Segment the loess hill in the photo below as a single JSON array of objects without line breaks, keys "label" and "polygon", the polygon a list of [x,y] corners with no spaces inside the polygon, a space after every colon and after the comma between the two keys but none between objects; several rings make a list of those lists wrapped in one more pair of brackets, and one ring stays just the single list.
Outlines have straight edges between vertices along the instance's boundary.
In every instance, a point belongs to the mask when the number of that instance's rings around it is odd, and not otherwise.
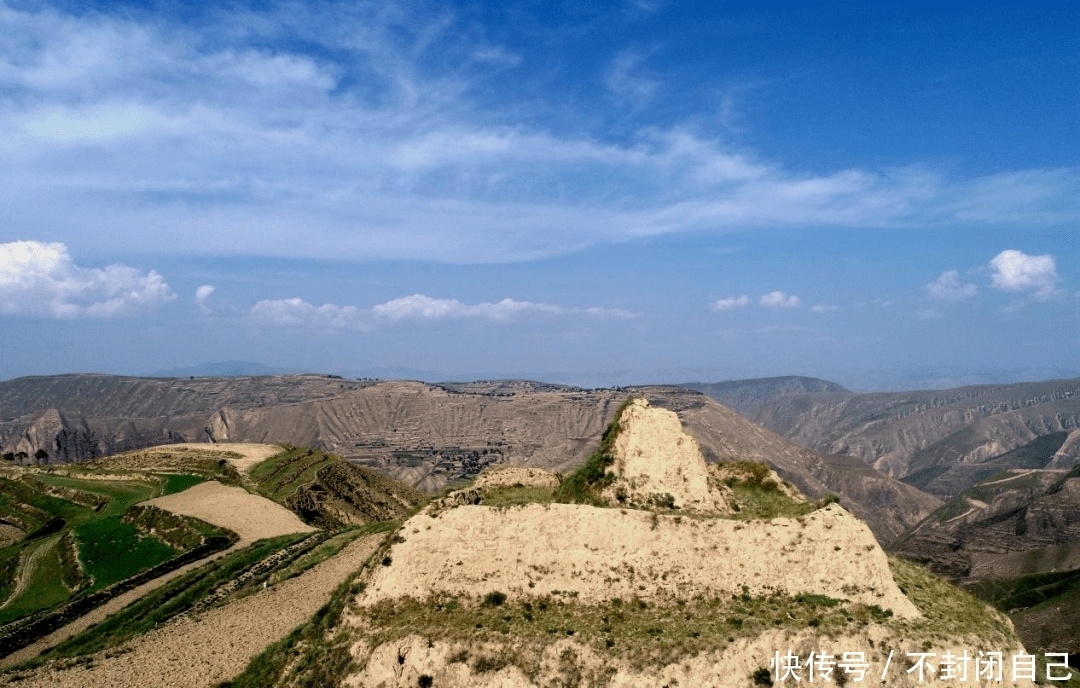
[{"label": "loess hill", "polygon": [[49,461],[83,461],[112,453],[170,442],[285,442],[330,452],[430,492],[472,477],[488,466],[515,465],[566,471],[586,460],[618,406],[633,394],[676,412],[700,444],[703,455],[711,462],[734,459],[763,460],[812,499],[836,492],[850,509],[868,523],[882,542],[892,540],[940,506],[940,500],[886,476],[857,459],[821,453],[792,443],[752,423],[704,395],[677,387],[590,390],[522,381],[428,384],[413,382],[372,382],[311,375],[226,378],[129,378],[94,374],[22,378],[0,383],[0,447],[6,453],[24,452],[27,462],[39,449],[49,454]]},{"label": "loess hill", "polygon": [[[672,412],[638,398],[621,408],[582,467],[562,478],[541,469],[508,468],[486,471],[472,484],[438,498],[402,524],[322,619],[255,660],[230,686],[338,685],[399,687],[412,686],[732,686],[769,685],[773,651],[863,652],[879,674],[889,652],[911,652],[960,643],[970,650],[1018,650],[1019,644],[1004,616],[925,571],[886,556],[867,526],[832,500],[808,501],[763,464],[741,461],[707,465],[699,446]],[[895,666],[889,685],[915,685],[915,678]],[[836,682],[843,686],[851,676],[837,669]]]}]

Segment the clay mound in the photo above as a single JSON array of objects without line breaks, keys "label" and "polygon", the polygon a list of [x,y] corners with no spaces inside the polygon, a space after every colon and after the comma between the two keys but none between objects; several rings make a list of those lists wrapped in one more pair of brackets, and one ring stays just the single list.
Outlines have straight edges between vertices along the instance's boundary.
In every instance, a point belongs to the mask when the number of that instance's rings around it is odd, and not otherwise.
[{"label": "clay mound", "polygon": [[441,593],[478,598],[497,590],[514,597],[569,593],[581,603],[594,603],[618,597],[664,600],[742,591],[744,584],[757,595],[769,590],[817,594],[890,608],[898,617],[911,618],[920,614],[894,583],[886,557],[866,525],[835,504],[798,519],[747,522],[718,518],[694,518],[579,505],[551,504],[502,509],[480,506],[462,506],[433,516],[424,512],[407,521],[400,532],[405,541],[395,544],[390,553],[391,565],[377,569],[359,601],[363,606],[401,597],[422,599]]},{"label": "clay mound", "polygon": [[722,485],[710,479],[708,468],[696,440],[684,431],[678,415],[672,411],[651,407],[645,399],[634,399],[623,408],[617,419],[618,431],[613,444],[614,462],[612,468],[616,480],[603,492],[609,503],[621,502],[630,505],[661,505],[689,511],[724,514],[732,512],[728,496]]},{"label": "clay mound", "polygon": [[215,481],[208,481],[181,492],[153,499],[142,503],[181,515],[190,516],[237,533],[243,543],[282,535],[315,531],[312,527],[305,524],[293,513],[273,501],[250,493],[238,487],[225,486]]}]

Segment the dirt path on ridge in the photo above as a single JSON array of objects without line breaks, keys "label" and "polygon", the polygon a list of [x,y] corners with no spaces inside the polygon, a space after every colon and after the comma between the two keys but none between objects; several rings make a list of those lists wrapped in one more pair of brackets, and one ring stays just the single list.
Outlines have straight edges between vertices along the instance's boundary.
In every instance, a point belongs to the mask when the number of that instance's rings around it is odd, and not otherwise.
[{"label": "dirt path on ridge", "polygon": [[118,648],[94,655],[92,662],[64,668],[55,662],[41,666],[18,681],[20,688],[179,688],[200,688],[213,685],[238,675],[253,657],[309,618],[328,601],[334,588],[361,566],[377,548],[386,536],[378,534],[356,539],[339,553],[299,576],[222,607],[212,609],[204,614],[161,627]]}]

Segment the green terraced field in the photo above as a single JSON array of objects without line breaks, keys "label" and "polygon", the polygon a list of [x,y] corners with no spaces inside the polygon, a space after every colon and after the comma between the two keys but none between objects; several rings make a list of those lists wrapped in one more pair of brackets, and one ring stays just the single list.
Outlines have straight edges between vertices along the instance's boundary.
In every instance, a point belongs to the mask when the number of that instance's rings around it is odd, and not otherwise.
[{"label": "green terraced field", "polygon": [[[57,607],[79,595],[100,590],[178,555],[178,551],[159,539],[146,535],[121,518],[132,505],[160,495],[182,491],[204,480],[203,476],[184,474],[146,474],[143,479],[119,480],[81,479],[75,475],[34,472],[19,480],[0,478],[0,519],[16,524],[29,534],[26,538],[0,551],[0,625],[28,615]],[[61,542],[67,542],[67,557],[63,556]],[[77,551],[77,561],[71,550],[71,541]],[[69,532],[74,540],[63,541]]]}]

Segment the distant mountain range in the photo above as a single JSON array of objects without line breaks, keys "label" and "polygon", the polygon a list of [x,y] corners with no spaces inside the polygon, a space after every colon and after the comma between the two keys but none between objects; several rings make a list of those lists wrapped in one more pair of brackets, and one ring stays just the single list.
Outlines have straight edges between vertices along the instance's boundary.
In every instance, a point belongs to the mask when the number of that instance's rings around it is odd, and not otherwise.
[{"label": "distant mountain range", "polygon": [[882,471],[946,500],[975,484],[991,470],[1013,465],[1014,458],[994,459],[1057,432],[1064,438],[1042,468],[1068,468],[1080,462],[1080,379],[963,387],[949,390],[854,394],[833,383],[811,378],[766,378],[709,385],[697,383],[684,386],[708,394],[751,420],[799,444],[826,453],[854,456]]},{"label": "distant mountain range", "polygon": [[895,538],[936,509],[941,501],[887,476],[855,458],[827,455],[793,444],[697,392],[677,387],[650,387],[585,390],[575,387],[511,380],[465,383],[380,382],[311,375],[248,377],[141,378],[98,375],[69,375],[21,378],[0,383],[0,447],[5,452],[48,452],[50,461],[79,461],[152,445],[185,441],[286,442],[330,451],[432,492],[491,465],[506,463],[566,470],[582,462],[595,448],[616,407],[631,396],[644,396],[656,405],[675,410],[711,461],[737,458],[764,460],[813,499],[835,492],[851,510],[869,523],[883,543]]}]

